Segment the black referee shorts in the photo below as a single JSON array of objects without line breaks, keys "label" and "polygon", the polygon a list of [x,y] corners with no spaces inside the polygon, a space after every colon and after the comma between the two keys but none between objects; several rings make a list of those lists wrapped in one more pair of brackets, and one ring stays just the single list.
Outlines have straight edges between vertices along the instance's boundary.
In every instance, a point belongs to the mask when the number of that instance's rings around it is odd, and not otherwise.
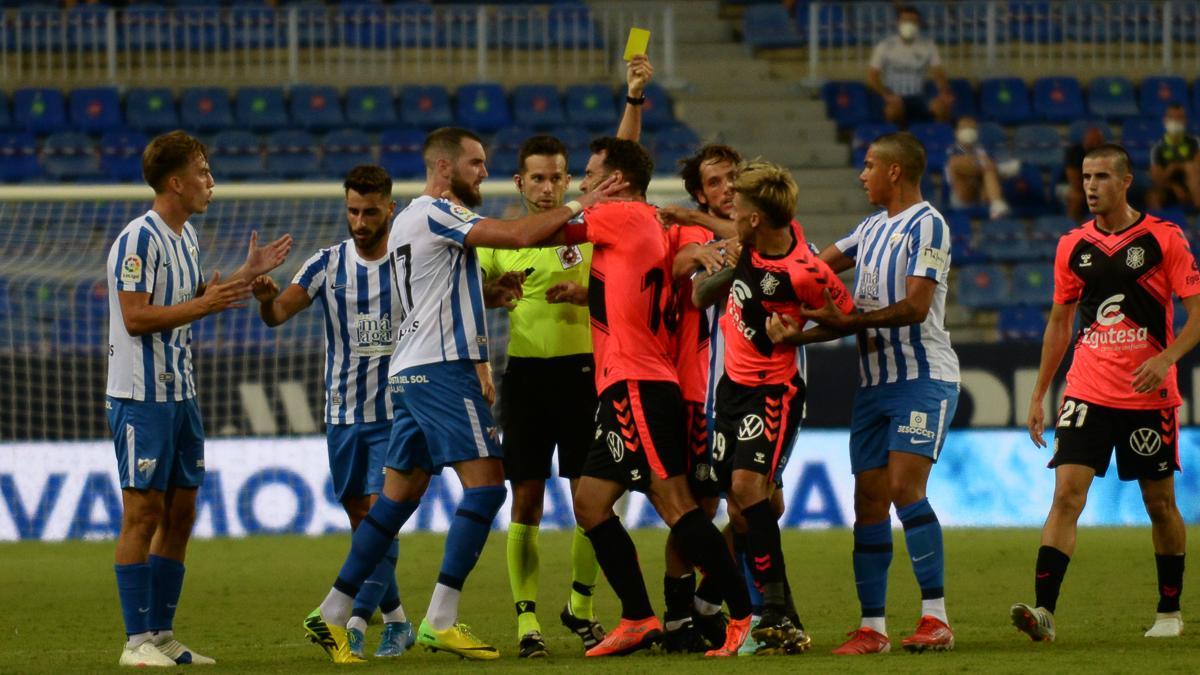
[{"label": "black referee shorts", "polygon": [[510,357],[501,385],[500,420],[504,433],[502,445],[505,474],[509,481],[546,480],[551,476],[552,458],[555,448],[559,449],[559,476],[570,479],[578,478],[592,440],[593,421],[597,403],[594,380],[594,361],[591,353],[548,358]]}]

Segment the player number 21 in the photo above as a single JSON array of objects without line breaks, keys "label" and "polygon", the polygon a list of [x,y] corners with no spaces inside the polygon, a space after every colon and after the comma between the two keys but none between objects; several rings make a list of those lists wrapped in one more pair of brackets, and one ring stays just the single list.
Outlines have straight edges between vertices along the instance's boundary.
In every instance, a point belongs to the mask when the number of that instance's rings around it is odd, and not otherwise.
[{"label": "player number 21", "polygon": [[[1073,426],[1076,428],[1082,427],[1085,421],[1089,406],[1085,403],[1068,400],[1064,403],[1059,415],[1057,426],[1063,428],[1069,428]],[[1071,419],[1074,414],[1074,425]]]}]

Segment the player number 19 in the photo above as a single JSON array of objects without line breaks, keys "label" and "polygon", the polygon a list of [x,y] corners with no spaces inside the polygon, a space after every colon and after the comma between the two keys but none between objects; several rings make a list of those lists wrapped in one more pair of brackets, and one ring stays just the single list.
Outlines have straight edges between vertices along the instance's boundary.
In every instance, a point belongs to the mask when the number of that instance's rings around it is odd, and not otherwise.
[{"label": "player number 19", "polygon": [[[1061,428],[1069,428],[1073,426],[1076,428],[1082,427],[1085,421],[1088,410],[1087,403],[1065,400],[1058,419],[1057,426]],[[1074,425],[1071,419],[1074,414]]]}]

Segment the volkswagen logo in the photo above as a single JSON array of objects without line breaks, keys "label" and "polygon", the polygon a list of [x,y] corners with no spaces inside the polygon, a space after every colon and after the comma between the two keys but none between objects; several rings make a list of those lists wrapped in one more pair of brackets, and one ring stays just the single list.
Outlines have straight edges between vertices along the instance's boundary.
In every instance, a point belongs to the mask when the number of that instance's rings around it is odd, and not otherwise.
[{"label": "volkswagen logo", "polygon": [[738,440],[744,441],[756,438],[762,434],[764,430],[764,424],[762,418],[756,414],[750,414],[742,418],[739,424],[738,433]]},{"label": "volkswagen logo", "polygon": [[606,443],[615,463],[619,463],[623,460],[625,448],[624,442],[620,435],[613,431],[609,431],[606,436]]},{"label": "volkswagen logo", "polygon": [[1130,447],[1137,454],[1143,456],[1153,456],[1158,452],[1162,444],[1161,435],[1156,430],[1149,428],[1138,428],[1131,433],[1129,440]]}]

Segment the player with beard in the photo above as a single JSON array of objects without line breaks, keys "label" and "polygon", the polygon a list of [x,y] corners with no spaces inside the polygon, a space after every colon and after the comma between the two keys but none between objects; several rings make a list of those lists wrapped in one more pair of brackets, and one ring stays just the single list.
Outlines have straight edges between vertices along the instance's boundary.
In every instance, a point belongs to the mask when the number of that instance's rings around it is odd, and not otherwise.
[{"label": "player with beard", "polygon": [[514,220],[483,218],[471,210],[482,202],[479,186],[487,176],[485,152],[480,138],[466,129],[442,128],[429,133],[423,147],[427,181],[423,192],[395,217],[388,240],[395,288],[401,305],[397,342],[389,367],[389,385],[394,412],[382,491],[352,538],[352,547],[325,601],[304,620],[305,631],[337,664],[361,661],[350,652],[345,629],[355,595],[384,557],[392,540],[417,508],[431,477],[449,466],[455,470],[463,487],[463,496],[453,516],[445,542],[441,570],[416,641],[427,648],[473,659],[497,659],[500,653],[458,621],[459,598],[466,579],[478,559],[495,516],[506,497],[497,431],[476,368],[488,359],[481,274],[474,247],[524,248],[548,241],[572,217],[627,187],[615,176],[566,205]]}]

